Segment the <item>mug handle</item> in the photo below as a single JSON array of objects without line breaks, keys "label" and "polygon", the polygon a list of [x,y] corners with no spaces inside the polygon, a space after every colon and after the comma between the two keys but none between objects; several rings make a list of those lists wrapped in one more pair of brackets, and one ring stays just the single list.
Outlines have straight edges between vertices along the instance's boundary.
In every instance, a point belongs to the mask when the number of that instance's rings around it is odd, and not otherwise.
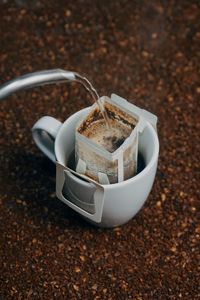
[{"label": "mug handle", "polygon": [[55,140],[58,132],[62,124],[60,121],[52,117],[48,116],[45,116],[41,118],[33,125],[32,132],[33,138],[35,142],[38,147],[52,162],[56,163],[56,160],[54,148]]}]

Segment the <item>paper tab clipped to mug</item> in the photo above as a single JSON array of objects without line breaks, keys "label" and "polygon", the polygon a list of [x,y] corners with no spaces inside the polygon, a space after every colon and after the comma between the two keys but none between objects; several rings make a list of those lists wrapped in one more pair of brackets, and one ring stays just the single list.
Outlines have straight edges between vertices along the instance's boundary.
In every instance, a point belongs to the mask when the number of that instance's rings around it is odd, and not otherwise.
[{"label": "paper tab clipped to mug", "polygon": [[80,175],[76,172],[68,167],[56,162],[56,194],[59,199],[80,214],[84,217],[88,219],[97,223],[101,222],[103,208],[104,202],[104,190],[103,186],[97,183],[93,180],[83,175]]}]

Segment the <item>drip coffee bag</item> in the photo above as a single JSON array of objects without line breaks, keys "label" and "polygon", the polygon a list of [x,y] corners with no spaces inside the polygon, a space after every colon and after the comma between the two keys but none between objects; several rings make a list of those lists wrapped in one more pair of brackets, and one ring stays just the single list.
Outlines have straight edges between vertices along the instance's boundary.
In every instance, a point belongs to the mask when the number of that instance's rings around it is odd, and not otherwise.
[{"label": "drip coffee bag", "polygon": [[[108,119],[108,125],[105,121],[97,103],[92,106],[88,115],[77,125],[75,136],[75,150],[76,172],[85,175],[102,184],[109,184],[121,182],[130,178],[136,174],[137,170],[138,144],[138,140],[139,134],[145,126],[146,122],[145,118],[141,112],[143,111],[124,99],[116,95],[112,95],[111,98],[104,96],[99,99],[106,112]],[[153,119],[153,115],[145,111],[147,118]]]}]

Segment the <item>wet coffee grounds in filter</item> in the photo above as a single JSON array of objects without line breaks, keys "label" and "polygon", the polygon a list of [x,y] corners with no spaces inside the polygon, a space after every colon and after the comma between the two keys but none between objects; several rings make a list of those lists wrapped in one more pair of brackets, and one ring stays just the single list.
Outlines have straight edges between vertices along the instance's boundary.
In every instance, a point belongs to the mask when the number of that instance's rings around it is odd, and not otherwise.
[{"label": "wet coffee grounds in filter", "polygon": [[111,148],[110,152],[113,152],[121,146],[124,142],[126,138],[125,136],[120,137],[114,136],[110,136],[112,137],[104,137],[105,143],[105,144],[109,143],[108,144],[110,143],[112,145]]},{"label": "wet coffee grounds in filter", "polygon": [[94,122],[84,131],[83,135],[98,145],[102,146],[103,148],[112,153],[113,152],[119,147],[121,146],[121,145],[130,134],[132,130],[130,127],[128,127],[122,123],[117,122],[112,120],[113,121],[110,121],[111,128],[107,128],[106,124],[105,124],[104,120],[100,120],[102,121]]},{"label": "wet coffee grounds in filter", "polygon": [[78,129],[79,134],[80,133],[95,143],[101,146],[108,151],[112,153],[119,148],[128,137],[129,137],[137,122],[135,118],[131,116],[117,107],[105,102],[104,108],[107,112],[107,116],[109,117],[109,123],[110,127],[108,128],[104,121],[98,108],[97,108],[90,112],[86,118],[81,124]]}]

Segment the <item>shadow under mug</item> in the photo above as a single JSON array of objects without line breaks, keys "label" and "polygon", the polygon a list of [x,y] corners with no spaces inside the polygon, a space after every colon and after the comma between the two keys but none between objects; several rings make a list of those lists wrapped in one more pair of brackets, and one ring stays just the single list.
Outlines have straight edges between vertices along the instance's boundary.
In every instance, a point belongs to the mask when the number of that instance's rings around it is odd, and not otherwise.
[{"label": "shadow under mug", "polygon": [[[72,171],[65,168],[72,153],[75,147],[75,129],[79,121],[84,118],[90,109],[90,106],[77,112],[68,118],[63,124],[59,121],[51,117],[47,116],[43,117],[36,122],[32,129],[33,138],[39,149],[57,165],[57,176],[56,181],[58,198],[73,209],[79,213],[90,222],[101,227],[112,227],[119,226],[127,222],[137,214],[144,204],[151,190],[155,177],[157,166],[159,151],[159,143],[157,134],[152,125],[148,122],[142,133],[139,134],[139,151],[142,155],[145,163],[144,169],[139,173],[133,177],[123,182],[107,185],[100,185],[89,178],[85,180]],[[63,176],[59,177],[59,172],[63,172]],[[61,177],[63,182],[59,182]]]}]

